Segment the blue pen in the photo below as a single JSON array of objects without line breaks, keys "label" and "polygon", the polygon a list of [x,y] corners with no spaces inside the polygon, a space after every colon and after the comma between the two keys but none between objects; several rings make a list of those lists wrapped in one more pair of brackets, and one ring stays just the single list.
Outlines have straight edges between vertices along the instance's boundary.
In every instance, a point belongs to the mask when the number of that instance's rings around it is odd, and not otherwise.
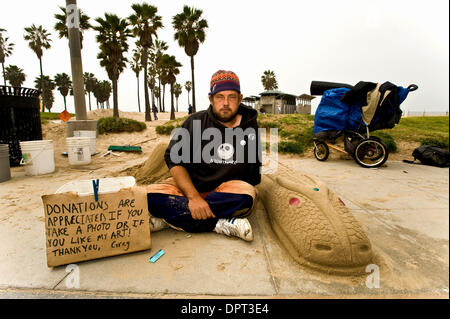
[{"label": "blue pen", "polygon": [[161,248],[159,251],[152,256],[149,260],[150,262],[155,263],[161,256],[165,254],[165,253]]}]

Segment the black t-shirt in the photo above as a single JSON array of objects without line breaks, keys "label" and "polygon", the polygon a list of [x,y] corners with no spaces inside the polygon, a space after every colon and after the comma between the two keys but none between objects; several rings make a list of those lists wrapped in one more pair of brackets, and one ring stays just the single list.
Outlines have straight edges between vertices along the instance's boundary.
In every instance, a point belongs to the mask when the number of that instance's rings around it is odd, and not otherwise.
[{"label": "black t-shirt", "polygon": [[169,169],[178,165],[185,167],[189,174],[196,189],[200,192],[211,191],[225,181],[234,180],[241,180],[253,185],[259,184],[261,180],[260,170],[261,166],[261,147],[257,121],[257,111],[242,104],[238,108],[238,113],[242,115],[240,125],[234,128],[227,128],[217,121],[213,113],[211,104],[207,110],[197,112],[188,117],[182,125],[173,135],[165,154],[165,161]]}]

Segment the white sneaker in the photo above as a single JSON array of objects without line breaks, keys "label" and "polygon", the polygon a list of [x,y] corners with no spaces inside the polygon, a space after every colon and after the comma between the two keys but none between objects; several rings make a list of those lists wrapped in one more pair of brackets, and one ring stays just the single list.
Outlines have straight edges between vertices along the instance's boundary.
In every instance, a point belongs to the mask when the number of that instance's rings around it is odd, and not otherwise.
[{"label": "white sneaker", "polygon": [[162,218],[158,218],[156,217],[150,216],[150,221],[149,219],[150,225],[150,232],[154,232],[162,230],[169,227]]},{"label": "white sneaker", "polygon": [[220,234],[224,234],[228,236],[235,236],[240,238],[246,241],[253,241],[253,234],[250,222],[245,218],[231,218],[229,219],[219,219],[214,230],[216,232]]}]

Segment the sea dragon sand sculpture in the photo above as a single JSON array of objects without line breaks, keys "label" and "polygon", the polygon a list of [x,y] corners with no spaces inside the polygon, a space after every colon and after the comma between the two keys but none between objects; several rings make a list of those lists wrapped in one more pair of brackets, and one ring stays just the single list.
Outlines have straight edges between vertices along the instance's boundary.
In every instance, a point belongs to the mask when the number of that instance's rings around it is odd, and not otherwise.
[{"label": "sea dragon sand sculpture", "polygon": [[294,181],[280,176],[270,175],[263,175],[261,183],[257,187],[261,199],[268,214],[272,228],[277,236],[293,258],[299,263],[324,272],[338,274],[358,274],[365,273],[365,267],[370,264],[373,256],[370,242],[361,226],[341,200],[322,182],[314,177],[306,175],[300,176]]},{"label": "sea dragon sand sculpture", "polygon": [[[314,177],[306,175],[299,176],[294,181],[278,175],[262,175],[261,183],[257,186],[258,194],[268,214],[272,228],[283,245],[294,259],[301,264],[323,272],[346,275],[365,274],[365,267],[371,263],[373,257],[371,245],[369,240],[359,223],[344,204],[325,184]],[[170,175],[163,158],[167,143],[159,143],[148,159],[135,174],[139,184],[146,184],[160,182]]]}]

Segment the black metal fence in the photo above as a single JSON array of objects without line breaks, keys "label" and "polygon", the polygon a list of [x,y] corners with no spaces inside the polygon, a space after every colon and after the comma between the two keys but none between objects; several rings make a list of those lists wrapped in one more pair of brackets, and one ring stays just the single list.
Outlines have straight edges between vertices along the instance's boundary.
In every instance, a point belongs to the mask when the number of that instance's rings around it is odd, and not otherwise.
[{"label": "black metal fence", "polygon": [[5,86],[0,86],[0,144],[9,144],[10,166],[19,166],[22,155],[19,142],[21,141],[42,140],[42,133],[40,115],[40,102],[39,95],[42,93],[38,90],[29,88]]}]

